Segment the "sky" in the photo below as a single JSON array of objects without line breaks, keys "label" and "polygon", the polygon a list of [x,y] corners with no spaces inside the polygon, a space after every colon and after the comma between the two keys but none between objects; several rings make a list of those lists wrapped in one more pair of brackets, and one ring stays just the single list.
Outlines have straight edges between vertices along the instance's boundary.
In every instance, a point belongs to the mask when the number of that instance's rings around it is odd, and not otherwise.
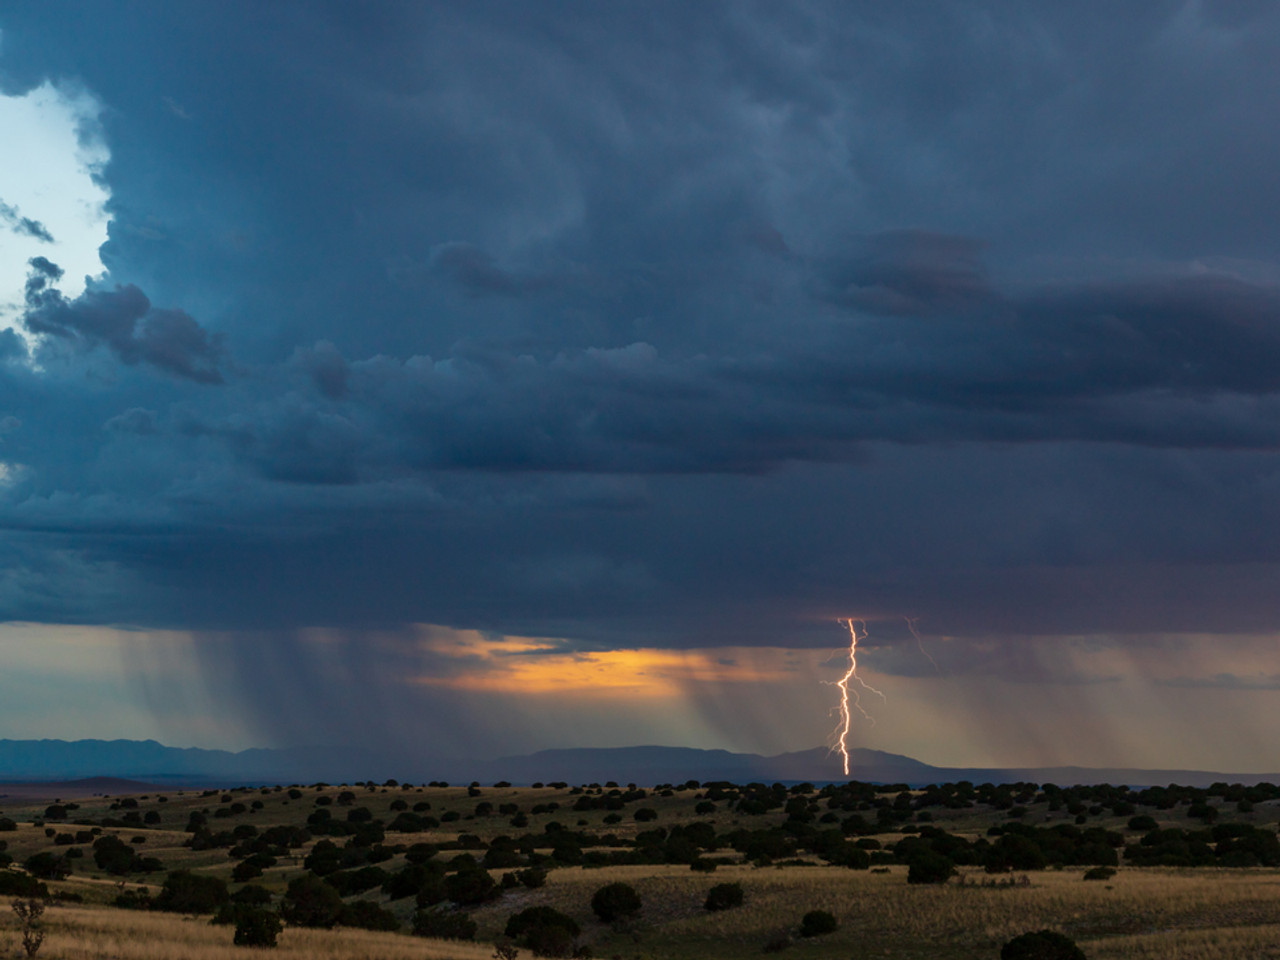
[{"label": "sky", "polygon": [[0,738],[127,736],[214,748],[374,742],[408,756],[501,756],[552,747],[664,744],[774,753],[830,744],[850,637],[840,618],[860,620],[859,671],[869,685],[849,741],[943,765],[1116,765],[1280,771],[1280,175],[1280,9],[1250,0],[1101,4],[910,2],[76,3],[17,0],[0,11]]}]

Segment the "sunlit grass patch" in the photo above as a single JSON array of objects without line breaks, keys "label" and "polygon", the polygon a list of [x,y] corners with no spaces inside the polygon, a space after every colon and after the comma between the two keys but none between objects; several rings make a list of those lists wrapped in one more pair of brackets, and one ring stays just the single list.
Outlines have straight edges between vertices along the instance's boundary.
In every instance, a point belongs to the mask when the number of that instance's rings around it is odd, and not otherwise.
[{"label": "sunlit grass patch", "polygon": [[[195,918],[176,915],[75,907],[50,909],[46,914],[48,936],[38,956],[45,960],[240,960],[263,953],[232,945],[233,928],[210,925],[207,917]],[[278,948],[264,955],[276,960],[476,960],[492,957],[492,945],[435,941],[400,934],[347,930],[286,929],[280,936]],[[17,936],[10,925],[0,935],[0,943],[8,940],[6,955],[17,955]]]}]

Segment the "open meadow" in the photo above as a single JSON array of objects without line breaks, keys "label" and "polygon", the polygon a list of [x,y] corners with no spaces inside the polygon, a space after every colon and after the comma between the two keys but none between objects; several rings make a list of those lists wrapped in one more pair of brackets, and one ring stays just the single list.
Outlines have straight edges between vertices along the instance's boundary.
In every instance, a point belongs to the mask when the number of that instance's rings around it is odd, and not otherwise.
[{"label": "open meadow", "polygon": [[[549,955],[691,960],[783,952],[804,958],[995,958],[1009,938],[1047,928],[1070,936],[1089,958],[1280,958],[1280,852],[1276,836],[1280,807],[1267,787],[1168,792],[1100,788],[1094,795],[1031,786],[946,792],[851,786],[690,784],[641,789],[624,785],[466,786],[367,784],[192,790],[52,802],[16,797],[0,801],[6,902],[23,888],[46,903],[38,956],[55,960],[147,960],[246,956],[232,941],[248,914],[285,917],[273,956],[362,960]],[[609,884],[626,884],[640,905],[603,920],[592,898]],[[22,956],[20,922],[8,910],[0,923],[0,956]],[[742,902],[707,910],[711,888],[737,885]],[[824,933],[803,928],[813,910],[831,914],[836,929]],[[523,915],[545,925],[512,930],[512,918]]]}]

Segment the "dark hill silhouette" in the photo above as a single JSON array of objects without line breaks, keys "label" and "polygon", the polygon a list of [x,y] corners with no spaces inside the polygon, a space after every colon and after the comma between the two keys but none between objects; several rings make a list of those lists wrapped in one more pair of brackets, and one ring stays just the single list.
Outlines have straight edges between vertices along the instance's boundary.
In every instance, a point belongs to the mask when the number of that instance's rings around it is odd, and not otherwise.
[{"label": "dark hill silhouette", "polygon": [[[1204,787],[1219,781],[1233,783],[1280,782],[1280,773],[1228,773],[1207,771],[1069,767],[1027,768],[949,768],[932,766],[905,756],[867,749],[852,749],[850,776],[844,777],[838,756],[823,748],[766,756],[717,750],[661,746],[558,749],[494,760],[409,758],[338,745],[303,748],[228,751],[167,747],[154,741],[49,740],[29,741],[0,740],[0,781],[63,782],[92,777],[114,777],[145,781],[137,793],[169,786],[328,781],[334,783],[395,778],[404,781],[447,780],[453,782],[508,780],[515,783],[562,781],[577,783],[616,781],[651,785],[696,780],[823,782],[853,780],[914,785],[963,780],[994,783],[1024,781],[1065,785],[1106,782],[1134,786],[1177,784]],[[89,792],[122,793],[126,790],[114,787]]]},{"label": "dark hill silhouette", "polygon": [[159,785],[128,779],[108,777],[93,777],[66,781],[52,781],[0,783],[0,799],[35,800],[74,799],[95,796],[133,795],[157,791],[162,789]]}]

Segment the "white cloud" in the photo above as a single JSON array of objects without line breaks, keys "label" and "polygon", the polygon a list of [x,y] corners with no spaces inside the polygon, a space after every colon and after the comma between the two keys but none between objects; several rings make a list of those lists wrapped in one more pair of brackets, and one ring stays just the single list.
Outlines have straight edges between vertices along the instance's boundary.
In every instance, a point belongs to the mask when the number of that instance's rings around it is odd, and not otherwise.
[{"label": "white cloud", "polygon": [[[110,154],[96,127],[101,105],[88,93],[58,86],[49,81],[21,96],[0,96],[0,201],[9,215],[0,220],[0,328],[14,327],[20,314],[28,259],[42,255],[61,266],[66,274],[61,287],[67,296],[74,297],[84,290],[84,277],[98,277],[105,271],[98,250],[107,238],[109,192],[100,178]],[[52,242],[21,226],[23,220],[42,226]]]}]

